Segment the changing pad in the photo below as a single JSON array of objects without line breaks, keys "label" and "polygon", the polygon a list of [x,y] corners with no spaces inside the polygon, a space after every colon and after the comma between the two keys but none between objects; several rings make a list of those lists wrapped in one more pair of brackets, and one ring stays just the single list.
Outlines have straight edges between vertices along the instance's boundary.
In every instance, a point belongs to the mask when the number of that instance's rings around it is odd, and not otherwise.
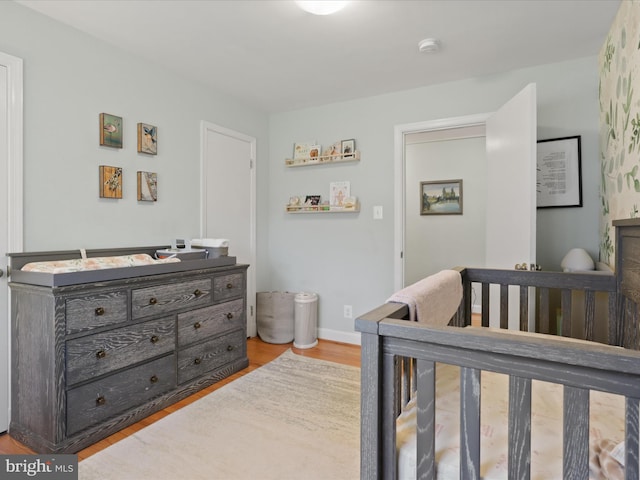
[{"label": "changing pad", "polygon": [[99,257],[80,259],[60,260],[36,262],[29,263],[23,266],[20,270],[24,271],[56,274],[94,270],[117,268],[180,262],[178,258],[155,259],[147,254],[133,254],[129,255],[106,257]]}]

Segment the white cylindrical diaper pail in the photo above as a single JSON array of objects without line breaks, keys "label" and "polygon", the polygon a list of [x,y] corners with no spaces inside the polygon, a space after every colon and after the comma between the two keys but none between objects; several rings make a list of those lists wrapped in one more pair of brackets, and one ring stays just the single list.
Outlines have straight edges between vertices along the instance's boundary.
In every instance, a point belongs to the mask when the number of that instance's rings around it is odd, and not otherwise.
[{"label": "white cylindrical diaper pail", "polygon": [[317,346],[317,320],[318,294],[303,292],[295,295],[294,300],[294,347],[302,349],[311,348]]}]

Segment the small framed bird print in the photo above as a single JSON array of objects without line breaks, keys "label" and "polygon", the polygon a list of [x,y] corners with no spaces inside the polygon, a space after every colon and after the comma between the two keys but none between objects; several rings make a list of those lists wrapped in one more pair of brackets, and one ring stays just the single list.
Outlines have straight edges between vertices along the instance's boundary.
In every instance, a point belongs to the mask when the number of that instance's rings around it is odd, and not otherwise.
[{"label": "small framed bird print", "polygon": [[143,123],[138,123],[138,145],[137,152],[142,153],[153,155],[157,155],[157,127],[155,126]]},{"label": "small framed bird print", "polygon": [[100,129],[100,145],[116,148],[123,148],[123,139],[122,126],[123,122],[121,117],[105,113],[101,113],[99,117]]}]

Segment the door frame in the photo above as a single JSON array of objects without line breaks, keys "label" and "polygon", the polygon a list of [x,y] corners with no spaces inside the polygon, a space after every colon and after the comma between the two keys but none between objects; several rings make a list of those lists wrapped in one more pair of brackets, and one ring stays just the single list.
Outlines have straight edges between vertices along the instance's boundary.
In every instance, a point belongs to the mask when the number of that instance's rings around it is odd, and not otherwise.
[{"label": "door frame", "polygon": [[407,124],[396,125],[394,129],[394,258],[394,292],[404,287],[404,259],[406,224],[405,220],[406,172],[405,145],[405,137],[410,134],[477,126],[483,126],[491,114],[487,113],[418,122]]},{"label": "door frame", "polygon": [[[21,252],[23,248],[23,88],[23,59],[1,52],[0,53],[0,65],[7,68],[7,173],[7,213],[8,217],[7,228],[7,244],[8,252]],[[11,298],[7,279],[11,273],[7,271],[3,281],[8,284],[1,287],[7,289],[7,318],[6,326],[0,321],[0,352],[4,352],[6,362],[6,371],[0,374],[1,379],[5,373],[7,384],[6,392],[7,418],[9,422],[11,417],[11,352],[10,320],[11,316]],[[0,432],[5,430],[5,425],[0,424]],[[0,392],[5,389],[0,388]],[[0,363],[3,369],[4,365]]]},{"label": "door frame", "polygon": [[250,257],[249,262],[250,266],[247,270],[247,309],[246,313],[247,323],[247,336],[252,337],[257,335],[256,308],[256,272],[257,244],[256,225],[257,221],[256,192],[256,138],[206,121],[201,121],[201,171],[200,200],[201,207],[200,230],[200,238],[204,237],[207,227],[207,204],[206,200],[207,182],[207,170],[208,166],[206,161],[209,151],[206,140],[206,132],[210,131],[248,143],[250,147],[249,169],[250,211],[249,219],[250,227]]}]

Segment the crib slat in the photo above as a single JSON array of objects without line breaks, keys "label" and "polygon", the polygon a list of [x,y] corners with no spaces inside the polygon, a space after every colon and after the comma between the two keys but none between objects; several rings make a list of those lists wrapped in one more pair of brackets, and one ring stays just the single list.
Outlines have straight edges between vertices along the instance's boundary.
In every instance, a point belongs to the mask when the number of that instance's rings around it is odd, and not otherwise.
[{"label": "crib slat", "polygon": [[508,329],[509,305],[509,286],[505,284],[500,284],[500,329]]},{"label": "crib slat", "polygon": [[540,320],[540,324],[539,328],[541,333],[548,334],[550,329],[549,314],[549,288],[539,288],[540,296],[539,300],[540,304],[539,312]]},{"label": "crib slat", "polygon": [[587,479],[589,475],[589,390],[575,387],[564,386],[563,413],[563,478]]},{"label": "crib slat", "polygon": [[482,311],[481,319],[483,327],[489,327],[489,317],[490,309],[489,311],[490,285],[487,283],[482,283],[482,308],[481,313]]},{"label": "crib slat", "polygon": [[481,399],[480,370],[466,367],[461,367],[460,372],[460,403],[461,407],[460,420],[460,478],[469,479],[480,479],[480,405]]},{"label": "crib slat", "polygon": [[608,293],[608,310],[609,314],[608,339],[608,343],[611,345],[619,345],[619,341],[618,326],[620,322],[619,318],[617,314],[618,302],[617,295],[613,293]]},{"label": "crib slat", "polygon": [[396,356],[392,354],[385,353],[382,357],[382,364],[384,384],[382,388],[382,431],[384,434],[381,442],[382,452],[382,478],[392,480],[396,480],[396,432],[395,425],[397,414],[398,400],[396,378],[398,360]]},{"label": "crib slat", "polygon": [[561,300],[562,322],[562,336],[571,337],[571,319],[572,309],[571,307],[572,303],[571,299],[572,293],[570,289],[563,289],[561,292]]},{"label": "crib slat", "polygon": [[509,403],[508,426],[508,478],[512,479],[529,480],[530,476],[531,448],[531,379],[524,378],[513,376],[509,376]]},{"label": "crib slat", "polygon": [[525,332],[529,330],[528,325],[528,290],[528,286],[520,286],[520,303],[519,307],[520,323],[520,331],[525,331]]},{"label": "crib slat", "polygon": [[417,479],[436,479],[435,447],[435,400],[436,396],[435,385],[435,362],[429,361],[417,360],[417,388],[419,393],[417,411]]},{"label": "crib slat", "polygon": [[638,456],[639,442],[639,432],[638,428],[639,416],[640,400],[632,398],[626,398],[625,433],[625,480],[638,479],[640,475],[639,468],[639,460]]},{"label": "crib slat", "polygon": [[380,461],[381,437],[382,439],[381,420],[379,414],[381,406],[379,402],[382,385],[380,358],[380,347],[379,336],[364,332],[361,335],[361,446],[360,463],[361,479],[376,479],[381,478]]},{"label": "crib slat", "polygon": [[594,335],[595,313],[595,292],[591,290],[587,290],[585,293],[585,339],[593,342]]},{"label": "crib slat", "polygon": [[402,373],[401,376],[402,380],[401,385],[401,394],[399,406],[399,411],[401,412],[403,408],[409,401],[411,397],[411,391],[415,384],[411,381],[413,380],[412,373],[411,363],[412,359],[408,357],[402,357],[401,365],[401,369]]}]

